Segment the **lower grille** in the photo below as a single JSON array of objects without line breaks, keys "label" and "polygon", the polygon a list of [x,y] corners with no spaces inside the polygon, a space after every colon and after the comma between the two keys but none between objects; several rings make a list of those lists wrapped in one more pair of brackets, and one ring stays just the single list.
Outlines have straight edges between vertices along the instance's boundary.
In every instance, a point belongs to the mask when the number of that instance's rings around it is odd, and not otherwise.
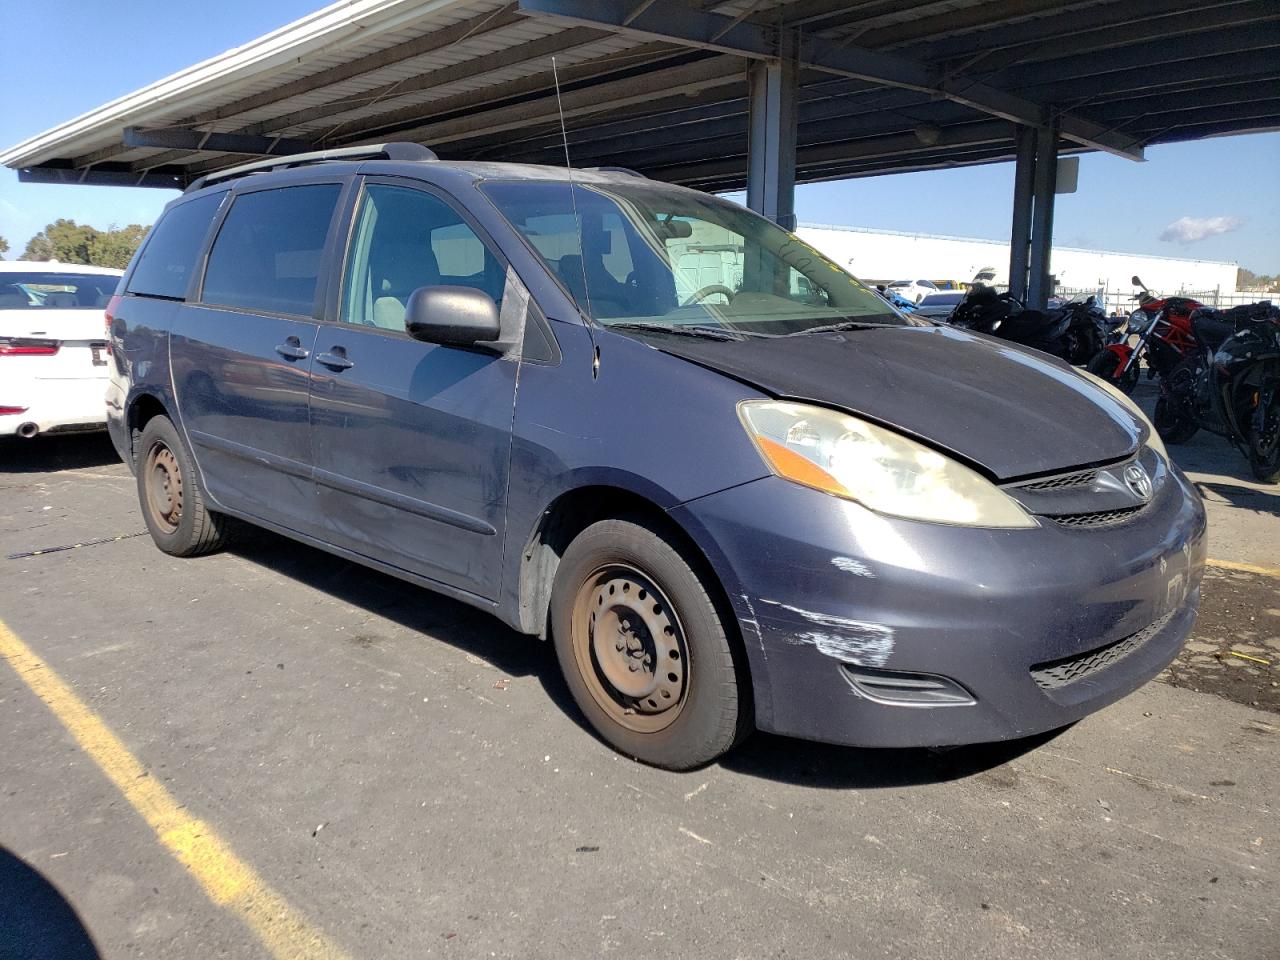
[{"label": "lower grille", "polygon": [[1037,685],[1043,689],[1049,690],[1061,688],[1109,667],[1136,651],[1166,626],[1175,614],[1170,613],[1154,622],[1144,629],[1105,646],[1086,653],[1033,666],[1030,672]]},{"label": "lower grille", "polygon": [[1145,504],[1135,506],[1103,511],[1071,514],[1051,515],[1046,517],[1061,526],[1081,528],[1092,528],[1112,525],[1126,521],[1138,513],[1144,508]]}]

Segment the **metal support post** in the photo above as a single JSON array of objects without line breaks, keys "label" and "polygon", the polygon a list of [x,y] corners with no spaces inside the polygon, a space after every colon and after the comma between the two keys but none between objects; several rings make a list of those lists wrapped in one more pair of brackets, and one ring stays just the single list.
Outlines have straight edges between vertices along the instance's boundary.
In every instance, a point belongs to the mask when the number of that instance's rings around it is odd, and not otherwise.
[{"label": "metal support post", "polygon": [[794,199],[797,130],[796,111],[798,88],[798,35],[793,30],[783,30],[779,40],[779,58],[751,63],[749,70],[749,113],[747,206],[751,209],[767,217],[787,229],[795,228]]},{"label": "metal support post", "polygon": [[1057,167],[1058,124],[1054,120],[1048,126],[1036,129],[1036,158],[1034,176],[1034,200],[1029,265],[1029,278],[1026,305],[1033,309],[1044,309],[1051,294],[1049,269],[1052,244],[1053,220]]},{"label": "metal support post", "polygon": [[1031,236],[1036,139],[1034,127],[1018,126],[1016,136],[1016,158],[1009,272],[1009,292],[1018,299],[1025,300],[1027,295],[1028,261]]}]

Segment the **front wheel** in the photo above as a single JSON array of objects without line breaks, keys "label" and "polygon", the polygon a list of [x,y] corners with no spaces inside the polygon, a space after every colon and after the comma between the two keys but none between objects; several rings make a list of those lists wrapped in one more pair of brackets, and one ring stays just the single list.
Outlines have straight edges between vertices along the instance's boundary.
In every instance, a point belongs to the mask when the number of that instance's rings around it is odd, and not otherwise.
[{"label": "front wheel", "polygon": [[1167,443],[1175,444],[1188,441],[1198,431],[1199,426],[1183,405],[1177,402],[1166,395],[1159,398],[1156,403],[1152,420],[1153,425],[1161,438]]},{"label": "front wheel", "polygon": [[1251,467],[1256,478],[1263,483],[1280,483],[1280,385],[1273,376],[1256,394],[1256,405],[1249,420],[1248,433],[1246,439]]},{"label": "front wheel", "polygon": [[1128,369],[1121,377],[1117,378],[1117,372],[1124,361],[1115,351],[1104,348],[1096,353],[1088,363],[1086,369],[1091,373],[1118,388],[1126,394],[1131,394],[1139,381],[1140,371],[1140,363],[1136,360],[1130,364]]},{"label": "front wheel", "polygon": [[597,522],[582,532],[567,548],[557,570],[551,598],[551,622],[556,653],[570,691],[593,728],[616,749],[643,762],[673,770],[686,770],[711,762],[729,749],[751,729],[750,693],[745,662],[725,625],[729,616],[714,603],[706,574],[667,538],[641,522],[614,519]]}]

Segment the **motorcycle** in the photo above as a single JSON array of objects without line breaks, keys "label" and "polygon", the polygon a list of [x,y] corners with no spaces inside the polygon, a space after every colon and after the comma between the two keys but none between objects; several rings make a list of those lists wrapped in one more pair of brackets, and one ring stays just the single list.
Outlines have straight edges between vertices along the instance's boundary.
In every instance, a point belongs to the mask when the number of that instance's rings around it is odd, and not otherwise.
[{"label": "motorcycle", "polygon": [[1082,366],[1102,348],[1104,334],[1103,313],[1095,297],[1070,302],[1057,309],[1045,311],[1026,309],[1022,302],[1008,293],[998,293],[989,286],[974,286],[946,320],[949,324],[994,336],[1038,349]]},{"label": "motorcycle", "polygon": [[1280,311],[1269,300],[1220,311],[1202,307],[1189,316],[1189,326],[1195,347],[1161,379],[1161,393],[1154,409],[1153,423],[1162,438],[1169,443],[1186,442],[1201,428],[1227,437],[1248,459],[1256,479],[1270,483],[1280,482]]},{"label": "motorcycle", "polygon": [[[1129,393],[1137,386],[1144,359],[1152,374],[1163,378],[1179,363],[1193,352],[1195,344],[1190,322],[1192,312],[1203,307],[1198,301],[1182,297],[1155,297],[1136,274],[1131,282],[1141,290],[1131,298],[1138,301],[1138,308],[1130,314],[1125,335],[1107,343],[1087,363],[1088,371]],[[1131,346],[1129,338],[1136,335],[1138,341]]]}]

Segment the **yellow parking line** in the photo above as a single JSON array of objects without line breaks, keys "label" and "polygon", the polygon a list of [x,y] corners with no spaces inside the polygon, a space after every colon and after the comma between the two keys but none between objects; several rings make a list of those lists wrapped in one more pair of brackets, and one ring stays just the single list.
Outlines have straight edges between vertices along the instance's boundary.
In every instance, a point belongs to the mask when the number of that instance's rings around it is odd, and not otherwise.
[{"label": "yellow parking line", "polygon": [[1270,567],[1241,562],[1213,559],[1209,559],[1205,562],[1211,566],[1232,570],[1248,572],[1280,579],[1280,568]]},{"label": "yellow parking line", "polygon": [[0,621],[0,657],[5,658],[30,689],[42,699],[66,729],[144,819],[160,841],[199,883],[210,900],[232,913],[252,931],[276,960],[347,960],[344,951],[313,926],[259,876],[253,868],[238,858],[209,825],[188,815],[166,788],[156,781],[105,724],[37,654]]}]

